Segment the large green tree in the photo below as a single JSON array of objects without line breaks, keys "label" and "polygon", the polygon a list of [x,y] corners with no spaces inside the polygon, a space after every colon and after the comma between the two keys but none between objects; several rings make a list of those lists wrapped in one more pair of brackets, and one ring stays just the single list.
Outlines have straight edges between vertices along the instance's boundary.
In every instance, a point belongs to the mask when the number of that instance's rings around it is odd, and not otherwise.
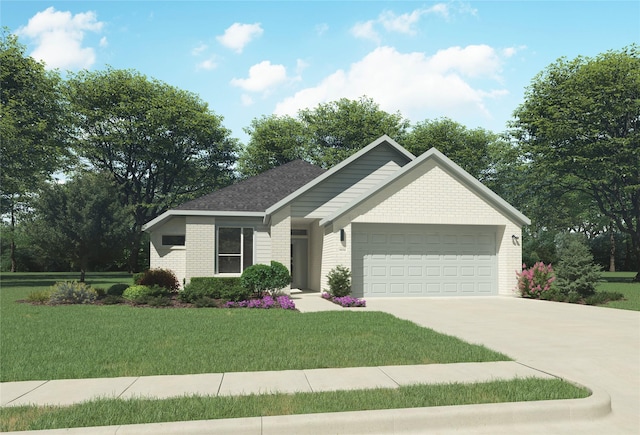
[{"label": "large green tree", "polygon": [[406,148],[415,155],[419,155],[434,147],[479,180],[484,181],[491,177],[497,168],[493,165],[495,155],[502,151],[499,135],[481,128],[470,129],[448,118],[434,120],[426,120],[416,124],[406,138],[404,142]]},{"label": "large green tree", "polygon": [[80,272],[80,281],[84,281],[86,271],[92,266],[103,267],[122,255],[127,242],[130,216],[119,202],[117,188],[110,174],[86,172],[77,175],[71,180],[63,184],[52,183],[43,188],[34,202],[34,219],[31,224],[32,239],[39,247],[44,257],[63,259]]},{"label": "large green tree", "polygon": [[25,54],[25,48],[8,29],[4,28],[0,32],[0,154],[2,161],[2,169],[0,173],[0,196],[1,214],[8,217],[11,223],[11,228],[9,232],[12,270],[16,271],[14,232],[16,221],[21,211],[27,207],[30,195],[55,172],[62,169],[63,161],[67,156],[65,139],[67,122],[64,98],[61,89],[59,75],[55,72],[45,70],[45,66]]},{"label": "large green tree", "polygon": [[238,170],[245,177],[259,174],[267,170],[297,159],[302,159],[306,158],[307,138],[303,124],[298,120],[286,115],[284,116],[271,115],[253,119],[249,127],[244,130],[250,137],[248,144],[242,152],[238,160]]},{"label": "large green tree", "polygon": [[[640,58],[637,46],[633,45],[617,51],[610,51],[591,58],[581,57],[571,60],[562,57],[536,76],[526,91],[525,101],[515,112],[514,131],[521,144],[524,158],[530,163],[533,177],[555,187],[549,191],[580,192],[573,197],[588,197],[592,204],[574,204],[587,210],[594,203],[604,218],[613,222],[618,229],[631,237],[636,257],[640,258]],[[640,280],[640,261],[638,262],[636,280]],[[544,191],[536,190],[535,195],[545,195]]]},{"label": "large green tree", "polygon": [[399,112],[391,114],[380,109],[378,104],[368,97],[362,97],[358,100],[351,100],[344,98],[339,100],[321,104],[312,109],[305,109],[298,112],[298,117],[303,124],[308,135],[308,158],[313,163],[326,168],[334,166],[384,134],[401,143],[410,124]]},{"label": "large green tree", "polygon": [[230,131],[223,127],[221,117],[210,111],[206,103],[194,94],[147,77],[135,71],[107,69],[95,72],[84,71],[71,76],[68,81],[68,92],[75,123],[74,145],[78,154],[94,168],[110,173],[118,186],[121,203],[129,209],[133,218],[129,266],[131,271],[138,270],[138,254],[141,247],[142,225],[172,207],[186,200],[209,192],[230,183],[233,178],[233,166],[236,160],[237,140],[230,138]]}]

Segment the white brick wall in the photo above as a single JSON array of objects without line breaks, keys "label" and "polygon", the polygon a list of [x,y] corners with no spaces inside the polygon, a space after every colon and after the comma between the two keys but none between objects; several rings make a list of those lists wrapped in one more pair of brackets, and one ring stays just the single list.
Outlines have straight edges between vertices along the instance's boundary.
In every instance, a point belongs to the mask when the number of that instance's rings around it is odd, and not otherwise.
[{"label": "white brick wall", "polygon": [[[426,172],[415,170],[378,193],[334,222],[333,227],[337,233],[340,228],[345,228],[350,239],[350,222],[361,223],[382,223],[488,225],[495,226],[497,231],[498,293],[502,295],[513,295],[516,282],[515,272],[521,268],[521,247],[512,243],[512,235],[521,236],[521,231],[519,226],[507,218],[499,211],[433,162],[424,162]],[[352,258],[348,248],[343,256],[337,255],[329,269],[337,264],[344,264],[345,258]]]},{"label": "white brick wall", "polygon": [[290,269],[291,255],[291,224],[290,207],[286,206],[271,217],[271,260],[278,261]]},{"label": "white brick wall", "polygon": [[150,254],[150,268],[160,268],[173,270],[181,286],[185,277],[186,259],[186,246],[180,246],[168,247],[162,245],[162,235],[185,235],[185,217],[173,217],[163,224],[150,234],[151,245]]},{"label": "white brick wall", "polygon": [[213,276],[215,271],[215,246],[216,218],[208,216],[186,216],[186,245],[187,249],[186,262],[186,276],[187,282],[193,277]]}]

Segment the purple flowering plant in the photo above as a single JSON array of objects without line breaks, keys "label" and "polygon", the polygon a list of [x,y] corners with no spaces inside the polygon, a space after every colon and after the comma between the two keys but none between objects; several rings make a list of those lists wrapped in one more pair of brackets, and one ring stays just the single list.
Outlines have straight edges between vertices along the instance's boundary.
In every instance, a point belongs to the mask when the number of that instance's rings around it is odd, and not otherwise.
[{"label": "purple flowering plant", "polygon": [[538,262],[528,269],[525,263],[522,266],[522,272],[516,272],[518,282],[516,290],[520,293],[521,296],[536,299],[540,298],[541,293],[545,292],[551,289],[551,285],[555,281],[556,277],[551,264],[546,265],[542,262]]},{"label": "purple flowering plant", "polygon": [[224,308],[258,308],[262,309],[279,308],[291,310],[296,310],[295,304],[288,295],[282,295],[275,298],[270,295],[266,295],[258,299],[245,300],[237,302],[231,301],[225,303]]},{"label": "purple flowering plant", "polygon": [[357,298],[350,296],[335,297],[326,292],[321,293],[321,297],[330,301],[343,307],[366,307],[366,300]]}]

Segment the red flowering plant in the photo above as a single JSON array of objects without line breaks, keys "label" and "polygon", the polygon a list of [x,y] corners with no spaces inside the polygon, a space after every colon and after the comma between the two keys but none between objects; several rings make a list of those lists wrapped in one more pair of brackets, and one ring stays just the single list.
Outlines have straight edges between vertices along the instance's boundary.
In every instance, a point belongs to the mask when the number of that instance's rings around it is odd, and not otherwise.
[{"label": "red flowering plant", "polygon": [[538,262],[528,269],[525,263],[522,265],[523,269],[522,272],[516,272],[518,280],[517,290],[521,296],[530,298],[539,299],[541,294],[551,289],[551,284],[555,281],[556,277],[551,264],[546,265],[542,262]]}]

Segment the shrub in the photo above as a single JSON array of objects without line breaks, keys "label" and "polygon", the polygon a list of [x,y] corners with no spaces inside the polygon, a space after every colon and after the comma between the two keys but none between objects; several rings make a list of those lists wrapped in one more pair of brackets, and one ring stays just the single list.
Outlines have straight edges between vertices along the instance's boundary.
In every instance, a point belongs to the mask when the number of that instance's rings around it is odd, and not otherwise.
[{"label": "shrub", "polygon": [[346,267],[338,265],[327,274],[329,289],[329,294],[334,297],[341,297],[349,295],[351,292],[351,271]]},{"label": "shrub", "polygon": [[81,282],[59,282],[53,285],[51,289],[50,304],[80,304],[93,303],[97,298],[97,293],[92,288]]},{"label": "shrub", "polygon": [[160,297],[165,297],[169,295],[169,292],[166,288],[155,285],[153,286],[139,285],[135,285],[126,289],[123,293],[123,298],[128,300],[137,304],[142,304],[147,303],[151,298]]},{"label": "shrub", "polygon": [[276,294],[283,288],[287,286],[291,283],[291,277],[287,268],[282,264],[275,261],[271,261],[270,265],[260,264],[253,265],[244,270],[241,277],[241,282],[243,286],[257,296],[261,296],[265,292],[270,292],[272,296]]},{"label": "shrub", "polygon": [[171,306],[172,302],[170,298],[165,296],[149,296],[147,297],[146,298],[146,304],[152,307],[160,307]]},{"label": "shrub", "polygon": [[164,288],[171,292],[175,293],[179,291],[180,287],[179,283],[173,271],[166,269],[149,269],[140,276],[136,273],[135,283],[139,285],[153,286],[156,285]]},{"label": "shrub", "polygon": [[111,286],[107,289],[106,293],[107,295],[116,296],[122,296],[123,292],[131,285],[123,283],[119,283]]},{"label": "shrub", "polygon": [[105,305],[114,305],[122,303],[125,299],[121,296],[115,295],[107,295],[103,300],[102,298],[102,303]]},{"label": "shrub", "polygon": [[517,277],[518,279],[517,290],[522,297],[534,298],[537,299],[542,297],[542,293],[549,291],[555,279],[553,268],[550,264],[546,265],[541,262],[536,262],[532,268],[527,269],[525,264],[523,264],[523,269],[521,273],[516,272]]},{"label": "shrub", "polygon": [[184,302],[190,303],[194,303],[199,299],[204,298],[229,300],[238,301],[249,298],[252,292],[248,290],[241,284],[240,278],[198,277],[193,277],[190,281],[179,294],[180,299]]},{"label": "shrub", "polygon": [[52,294],[52,289],[42,290],[36,291],[29,293],[26,299],[28,302],[36,304],[44,304],[49,302]]},{"label": "shrub", "polygon": [[600,278],[601,268],[594,263],[592,254],[583,239],[574,235],[566,235],[560,239],[559,248],[559,254],[560,260],[557,266],[556,274],[558,279],[557,283],[563,293],[569,294],[576,293],[579,297],[583,298],[594,295],[597,283]]},{"label": "shrub", "polygon": [[219,307],[219,299],[215,299],[205,296],[196,299],[194,303],[194,304],[197,308],[214,307]]},{"label": "shrub", "polygon": [[324,292],[321,296],[326,299],[336,304],[340,305],[344,307],[366,307],[366,300],[356,298],[351,296],[333,297],[328,293]]},{"label": "shrub", "polygon": [[263,296],[265,297],[239,301],[230,301],[224,304],[224,308],[259,308],[263,309],[278,308],[295,310],[295,304],[288,295],[283,295],[277,296],[274,300],[274,297],[270,295]]},{"label": "shrub", "polygon": [[106,290],[103,288],[96,288],[98,287],[94,288],[95,291],[98,299],[102,298],[106,296]]},{"label": "shrub", "polygon": [[611,292],[599,291],[594,294],[585,298],[585,303],[588,305],[598,305],[607,303],[607,302],[619,300],[624,298],[623,294],[616,292]]}]

